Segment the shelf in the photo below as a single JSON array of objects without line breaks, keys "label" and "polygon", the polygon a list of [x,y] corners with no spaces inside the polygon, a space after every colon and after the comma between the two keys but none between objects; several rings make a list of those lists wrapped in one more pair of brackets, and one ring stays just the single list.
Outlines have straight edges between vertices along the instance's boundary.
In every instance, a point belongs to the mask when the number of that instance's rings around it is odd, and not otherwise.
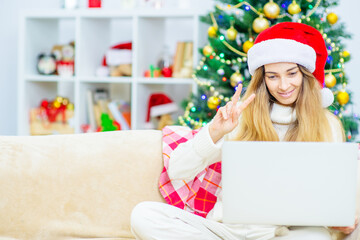
[{"label": "shelf", "polygon": [[192,17],[197,16],[199,12],[195,10],[191,10],[187,9],[186,10],[172,9],[163,9],[159,10],[153,9],[141,9],[136,12],[137,16],[142,17],[152,17],[157,18],[164,17],[169,18],[188,17]]},{"label": "shelf", "polygon": [[78,77],[63,77],[56,75],[27,75],[24,79],[28,82],[75,82],[77,78],[80,82],[87,83],[131,83],[135,80],[137,83],[148,84],[193,84],[194,80],[190,78],[150,78],[144,77],[140,78],[136,78],[136,80],[132,77],[98,77],[94,76]]},{"label": "shelf", "polygon": [[133,79],[132,77],[94,77],[96,76],[92,77],[91,76],[87,77],[79,77],[79,81],[81,82],[94,83],[130,83],[134,80]]},{"label": "shelf", "polygon": [[195,80],[186,78],[187,79],[179,78],[138,78],[137,81],[138,83],[151,84],[192,84],[195,82],[193,81]]},{"label": "shelf", "polygon": [[26,81],[29,82],[73,82],[75,81],[75,77],[64,77],[56,75],[27,75],[25,78]]},{"label": "shelf", "polygon": [[[123,100],[129,103],[131,108],[131,121],[132,129],[144,129],[146,125],[146,119],[149,97],[155,93],[163,93],[167,95],[179,106],[179,110],[171,115],[175,118],[183,114],[180,104],[196,87],[192,78],[145,78],[143,74],[152,65],[156,64],[161,56],[165,46],[169,49],[170,54],[175,54],[178,42],[193,41],[193,65],[197,62],[199,54],[197,50],[201,41],[200,36],[207,39],[206,29],[199,24],[199,10],[180,9],[134,9],[130,10],[112,9],[79,9],[75,10],[55,9],[47,10],[24,10],[20,16],[19,65],[18,71],[19,81],[18,129],[20,135],[29,135],[29,110],[38,107],[43,99],[53,99],[59,96],[68,98],[75,106],[74,119],[75,133],[82,133],[81,126],[90,122],[89,112],[91,112],[91,93],[101,90],[107,91],[109,100]],[[48,54],[54,46],[68,44],[73,41],[75,42],[75,75],[70,77],[39,75],[36,68],[39,54],[43,53]],[[132,77],[100,77],[96,76],[97,69],[102,65],[103,59],[109,49],[117,44],[132,42],[132,55],[125,64],[131,63]],[[94,97],[94,101],[98,101],[98,97]]]},{"label": "shelf", "polygon": [[39,9],[25,10],[21,13],[28,18],[36,19],[57,18],[69,18],[82,17],[105,18],[132,17],[153,17],[157,18],[162,17],[170,18],[185,17],[191,17],[196,16],[203,13],[199,10],[185,9],[176,9],[172,8],[164,9],[151,9],[153,8],[145,9],[130,9],[126,10],[120,9],[112,10],[114,9],[97,9],[76,9],[72,10],[68,9],[52,9],[45,11]]},{"label": "shelf", "polygon": [[68,11],[62,10],[52,9],[45,11],[38,9],[33,9],[31,10],[24,10],[20,13],[24,16],[29,19],[48,19],[75,18],[76,14],[75,15],[74,11]]}]

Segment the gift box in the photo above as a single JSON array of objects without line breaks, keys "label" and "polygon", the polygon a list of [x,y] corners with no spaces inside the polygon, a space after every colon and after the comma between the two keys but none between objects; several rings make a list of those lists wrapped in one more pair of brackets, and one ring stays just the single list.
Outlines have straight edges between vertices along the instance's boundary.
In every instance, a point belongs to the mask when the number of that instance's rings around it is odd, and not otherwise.
[{"label": "gift box", "polygon": [[67,109],[62,113],[58,114],[55,119],[55,121],[49,121],[46,114],[42,108],[35,108],[30,110],[30,135],[40,135],[63,134],[73,134],[75,131],[72,122],[74,115],[74,110]]}]

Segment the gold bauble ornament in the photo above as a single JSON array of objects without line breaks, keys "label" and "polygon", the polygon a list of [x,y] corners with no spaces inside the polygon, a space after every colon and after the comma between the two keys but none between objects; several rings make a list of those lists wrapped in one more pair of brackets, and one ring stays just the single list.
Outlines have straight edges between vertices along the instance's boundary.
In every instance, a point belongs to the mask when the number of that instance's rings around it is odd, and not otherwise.
[{"label": "gold bauble ornament", "polygon": [[61,102],[55,100],[52,104],[53,107],[57,109],[60,108],[61,104]]},{"label": "gold bauble ornament", "polygon": [[74,104],[73,103],[69,103],[67,106],[67,110],[74,110]]},{"label": "gold bauble ornament", "polygon": [[63,101],[63,97],[57,96],[55,100],[57,102],[62,103]]},{"label": "gold bauble ornament", "polygon": [[347,51],[345,49],[342,53],[342,55],[344,58],[348,58],[350,55],[351,54]]},{"label": "gold bauble ornament", "polygon": [[295,2],[297,1],[293,1],[288,7],[288,9],[287,9],[290,14],[293,15],[297,14],[301,12],[301,7]]},{"label": "gold bauble ornament", "polygon": [[349,99],[349,95],[345,90],[341,90],[337,95],[337,101],[338,101],[340,105],[344,105],[348,103]]},{"label": "gold bauble ornament", "polygon": [[69,99],[67,98],[63,98],[62,104],[66,106],[67,105],[70,103]]},{"label": "gold bauble ornament", "polygon": [[218,28],[214,26],[210,26],[208,29],[208,33],[209,37],[215,38],[216,36],[217,38],[217,32]]},{"label": "gold bauble ornament", "polygon": [[328,22],[332,25],[336,23],[338,21],[338,17],[337,14],[333,13],[329,13],[326,18]]},{"label": "gold bauble ornament", "polygon": [[333,74],[329,73],[330,74],[325,75],[325,84],[327,88],[331,88],[335,86],[337,81],[335,76]]},{"label": "gold bauble ornament", "polygon": [[213,110],[217,108],[220,103],[220,99],[219,98],[215,96],[211,96],[208,100],[207,103],[208,107]]},{"label": "gold bauble ornament", "polygon": [[250,40],[247,40],[243,45],[243,50],[246,54],[250,48],[254,45],[254,42]]},{"label": "gold bauble ornament", "polygon": [[268,28],[269,26],[269,21],[262,16],[261,16],[257,18],[253,21],[252,27],[253,29],[256,33],[259,33]]},{"label": "gold bauble ornament", "polygon": [[226,35],[227,33],[227,39],[232,41],[236,40],[237,33],[238,33],[236,29],[232,26],[227,30]]},{"label": "gold bauble ornament", "polygon": [[275,3],[271,0],[271,1],[266,4],[265,3],[264,10],[265,16],[270,19],[274,19],[278,17],[280,12],[280,7]]},{"label": "gold bauble ornament", "polygon": [[232,74],[230,78],[230,83],[232,87],[236,87],[241,81],[242,83],[243,78],[242,74],[238,72],[236,72]]},{"label": "gold bauble ornament", "polygon": [[212,54],[213,50],[213,48],[209,45],[208,45],[204,47],[203,50],[203,54],[208,57],[209,56]]}]

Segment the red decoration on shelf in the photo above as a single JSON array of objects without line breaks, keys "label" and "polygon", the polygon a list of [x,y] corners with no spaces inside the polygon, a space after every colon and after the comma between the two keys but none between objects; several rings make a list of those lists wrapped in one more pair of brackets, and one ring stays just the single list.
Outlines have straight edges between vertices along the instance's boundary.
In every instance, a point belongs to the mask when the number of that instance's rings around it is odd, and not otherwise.
[{"label": "red decoration on shelf", "polygon": [[88,4],[89,8],[101,8],[101,0],[89,0]]},{"label": "red decoration on shelf", "polygon": [[58,75],[66,77],[69,77],[74,75],[74,70],[75,66],[74,65],[74,61],[64,61],[62,60],[57,62],[57,69]]},{"label": "red decoration on shelf", "polygon": [[171,67],[164,67],[163,69],[162,67],[161,74],[165,77],[172,77],[172,71]]},{"label": "red decoration on shelf", "polygon": [[46,100],[43,100],[41,103],[41,107],[43,108],[47,108],[49,104],[50,103]]},{"label": "red decoration on shelf", "polygon": [[40,106],[40,110],[41,116],[46,116],[47,120],[51,123],[56,122],[56,119],[59,114],[61,114],[63,124],[64,123],[66,123],[66,110],[69,104],[68,100],[64,100],[63,98],[59,97],[50,103],[47,99],[46,101],[46,99],[41,102]]}]

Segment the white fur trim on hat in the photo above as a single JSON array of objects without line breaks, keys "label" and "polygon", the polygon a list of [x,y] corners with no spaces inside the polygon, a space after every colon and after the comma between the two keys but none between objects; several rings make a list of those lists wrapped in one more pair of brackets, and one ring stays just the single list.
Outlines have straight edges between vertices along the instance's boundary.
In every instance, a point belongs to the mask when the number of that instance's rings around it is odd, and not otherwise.
[{"label": "white fur trim on hat", "polygon": [[311,72],[315,72],[316,60],[316,53],[314,49],[308,45],[299,42],[294,40],[288,39],[270,39],[255,44],[248,52],[248,66],[250,74],[253,75],[256,69],[266,64],[272,63],[283,62],[288,62],[297,63],[305,67]]},{"label": "white fur trim on hat", "polygon": [[322,106],[325,108],[329,107],[331,104],[332,106],[332,104],[334,100],[334,96],[331,90],[327,88],[323,87],[325,88],[321,89],[322,102]]},{"label": "white fur trim on hat", "polygon": [[175,112],[179,109],[178,108],[176,104],[172,102],[172,103],[163,104],[154,106],[151,107],[150,112],[150,116],[153,117],[159,116],[170,113]]}]

